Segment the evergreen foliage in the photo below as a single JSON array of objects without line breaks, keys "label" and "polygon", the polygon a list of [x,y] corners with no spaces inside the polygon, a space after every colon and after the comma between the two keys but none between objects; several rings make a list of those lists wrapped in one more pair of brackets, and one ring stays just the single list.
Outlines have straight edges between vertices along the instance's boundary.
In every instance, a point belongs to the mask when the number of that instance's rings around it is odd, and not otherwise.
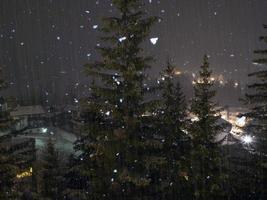
[{"label": "evergreen foliage", "polygon": [[[253,79],[253,83],[248,85],[249,92],[246,95],[245,104],[250,108],[250,112],[246,114],[250,121],[246,129],[248,134],[255,137],[250,147],[249,146],[250,150],[255,152],[258,157],[256,164],[256,168],[254,169],[254,173],[257,178],[259,185],[257,193],[260,195],[259,199],[265,199],[267,196],[267,134],[267,70],[265,69],[267,62],[267,49],[263,49],[259,50],[255,50],[254,52],[257,57],[253,62],[262,69],[258,71],[248,75]],[[261,36],[260,40],[267,43],[267,36]],[[267,25],[264,25],[264,28],[267,29]]]},{"label": "evergreen foliage", "polygon": [[43,185],[42,194],[45,198],[54,200],[57,199],[62,199],[61,193],[62,193],[64,187],[63,183],[63,179],[62,172],[60,166],[60,162],[59,155],[55,148],[54,144],[51,138],[49,138],[46,147],[44,154],[43,164],[42,175],[42,181]]},{"label": "evergreen foliage", "polygon": [[[159,172],[164,175],[159,176],[159,178],[165,177],[162,181],[170,184],[162,191],[163,186],[159,187],[162,190],[159,192],[164,193],[163,199],[183,199],[187,197],[189,191],[188,174],[188,164],[186,158],[189,154],[190,151],[189,138],[186,132],[187,126],[185,97],[182,91],[179,81],[175,79],[174,68],[168,61],[167,66],[162,75],[160,86],[162,91],[162,99],[160,107],[154,120],[158,122],[155,132],[157,133],[158,137],[161,137],[163,145],[159,153],[166,162],[165,166],[162,166]],[[162,183],[158,183],[159,186]]]},{"label": "evergreen foliage", "polygon": [[141,5],[139,0],[114,0],[113,3],[118,9],[119,13],[119,17],[109,17],[104,19],[104,26],[101,30],[105,34],[102,38],[109,46],[98,47],[103,59],[100,61],[86,65],[86,69],[89,75],[95,78],[97,84],[92,87],[92,91],[97,97],[97,101],[90,102],[96,108],[94,117],[95,125],[88,130],[89,134],[80,146],[85,155],[82,159],[89,159],[90,173],[90,185],[88,193],[90,198],[95,199],[117,199],[121,198],[128,199],[146,199],[159,198],[159,192],[163,192],[162,187],[167,188],[170,183],[163,179],[163,175],[157,172],[166,165],[166,160],[160,153],[163,147],[163,142],[158,138],[148,124],[152,116],[144,117],[144,113],[151,112],[154,110],[155,101],[145,99],[146,94],[153,90],[146,85],[147,77],[145,71],[149,66],[150,57],[142,57],[143,50],[141,44],[149,34],[150,26],[158,19],[154,17],[145,18],[143,11],[139,10]]},{"label": "evergreen foliage", "polygon": [[223,176],[221,173],[221,159],[219,151],[219,146],[215,142],[215,136],[218,134],[222,127],[218,123],[220,116],[219,110],[216,109],[216,106],[213,102],[216,92],[213,88],[214,82],[211,78],[212,72],[210,69],[207,56],[205,54],[204,58],[204,62],[199,73],[199,77],[194,83],[194,96],[192,102],[191,109],[194,119],[190,129],[190,133],[192,136],[192,148],[190,162],[191,160],[191,173],[189,178],[191,181],[193,189],[193,194],[196,199],[224,199],[225,193],[223,186]]},{"label": "evergreen foliage", "polygon": [[[8,128],[10,128],[10,119],[9,114],[6,107],[5,106],[5,101],[3,97],[0,97],[0,150],[0,199],[8,199],[9,197],[11,200],[14,196],[14,183],[16,176],[17,172],[17,168],[14,164],[14,159],[12,155],[11,156],[9,151],[8,153],[8,148],[6,143],[8,139],[7,132],[8,134]],[[2,75],[2,68],[0,68],[0,90],[2,90],[5,86],[4,81]]]}]

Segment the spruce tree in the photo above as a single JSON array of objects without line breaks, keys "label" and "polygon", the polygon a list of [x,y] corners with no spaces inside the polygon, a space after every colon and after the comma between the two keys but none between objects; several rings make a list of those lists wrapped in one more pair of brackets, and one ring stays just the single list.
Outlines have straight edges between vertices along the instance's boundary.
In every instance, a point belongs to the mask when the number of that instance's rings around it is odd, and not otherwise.
[{"label": "spruce tree", "polygon": [[[10,132],[10,128],[11,120],[9,114],[9,113],[6,107],[4,98],[0,97],[1,101],[0,108],[0,199],[12,199],[14,196],[14,183],[16,176],[17,172],[17,168],[14,163],[14,158],[10,153],[7,146],[10,138],[11,137]],[[2,76],[2,69],[0,66],[0,89],[1,91],[5,87],[5,83]]]},{"label": "spruce tree", "polygon": [[[267,49],[260,50],[255,50],[254,52],[257,57],[253,62],[259,66],[260,70],[256,72],[249,74],[249,77],[253,78],[254,83],[248,85],[248,92],[246,95],[245,104],[249,107],[250,111],[246,116],[251,120],[246,128],[249,135],[254,138],[252,142],[249,147],[254,153],[257,157],[256,167],[254,169],[254,173],[258,180],[259,184],[255,187],[259,190],[257,190],[257,194],[259,194],[259,199],[267,199],[267,137],[267,71],[265,68],[267,64]],[[267,43],[267,36],[261,36],[260,40]],[[264,25],[264,28],[267,29],[267,25]]]},{"label": "spruce tree", "polygon": [[[158,126],[156,126],[156,133],[161,137],[164,142],[160,154],[164,157],[166,161],[166,165],[160,169],[160,173],[164,174],[166,182],[167,180],[170,186],[165,189],[159,192],[164,193],[163,199],[187,199],[189,191],[187,175],[188,170],[186,157],[188,156],[189,150],[189,139],[186,133],[187,124],[186,113],[186,108],[185,97],[182,91],[179,81],[175,79],[174,68],[168,61],[167,66],[162,75],[161,81],[162,99],[160,108],[156,116],[156,120],[158,120]],[[161,174],[159,174],[159,178],[163,178]]]},{"label": "spruce tree", "polygon": [[191,113],[194,118],[190,129],[190,133],[192,136],[191,167],[191,173],[189,177],[192,184],[194,197],[197,199],[223,199],[224,195],[223,180],[220,171],[221,161],[218,144],[215,143],[215,137],[219,132],[221,128],[218,124],[218,120],[220,117],[219,112],[216,108],[216,106],[213,102],[216,92],[213,88],[214,84],[211,78],[212,72],[210,69],[207,56],[205,54],[204,58],[204,62],[199,73],[199,77],[194,83],[194,95],[191,107]]},{"label": "spruce tree", "polygon": [[6,150],[4,146],[3,148],[3,142],[2,144],[0,140],[0,199],[13,199],[14,194],[14,184],[16,176],[17,168],[13,163],[14,163],[14,160],[10,154]]},{"label": "spruce tree", "polygon": [[108,186],[101,177],[106,175],[105,174],[102,157],[102,153],[101,149],[103,149],[104,142],[100,136],[100,133],[106,129],[109,129],[107,121],[99,111],[101,109],[98,103],[99,99],[95,92],[95,83],[93,80],[90,88],[91,92],[91,96],[85,102],[81,102],[81,116],[85,123],[82,133],[85,132],[75,143],[75,148],[78,156],[73,155],[69,161],[70,171],[69,169],[66,175],[67,183],[67,189],[64,191],[66,198],[71,200],[74,199],[97,199],[102,198],[101,194]]},{"label": "spruce tree", "polygon": [[[181,85],[180,85],[179,81],[175,80],[174,73],[174,67],[168,61],[167,65],[167,69],[164,71],[163,76],[162,75],[163,80],[161,84],[162,91],[163,109],[162,109],[160,114],[162,123],[163,123],[171,130],[166,132],[174,132],[175,137],[185,137],[185,133],[183,130],[185,129],[186,109],[185,97],[182,91]],[[178,142],[181,139],[177,139]]]},{"label": "spruce tree", "polygon": [[50,137],[46,145],[46,150],[45,148],[44,154],[42,170],[42,183],[43,187],[42,192],[43,197],[50,199],[62,199],[61,193],[63,189],[63,183],[62,172],[60,166],[60,162],[59,155],[57,151],[51,138]]},{"label": "spruce tree", "polygon": [[149,68],[149,62],[153,59],[142,55],[143,51],[141,44],[146,39],[149,34],[150,28],[157,18],[153,17],[144,17],[145,13],[141,10],[142,6],[140,0],[113,0],[113,5],[117,8],[118,16],[104,18],[104,25],[101,30],[104,36],[102,37],[103,45],[97,48],[100,52],[102,56],[102,60],[86,65],[86,70],[89,76],[94,77],[96,81],[96,85],[92,88],[92,92],[96,94],[97,100],[89,103],[95,104],[97,109],[94,118],[96,128],[89,128],[87,136],[79,146],[84,156],[80,158],[91,169],[87,171],[86,176],[90,176],[89,187],[83,189],[88,193],[88,198],[93,199],[151,199],[157,196],[157,183],[162,180],[153,176],[152,171],[159,168],[166,161],[161,157],[153,157],[153,151],[159,151],[162,146],[162,142],[154,137],[153,132],[146,130],[149,129],[144,122],[143,114],[153,109],[154,101],[149,100],[145,100],[145,96],[150,90],[147,85],[147,77],[145,70]]}]

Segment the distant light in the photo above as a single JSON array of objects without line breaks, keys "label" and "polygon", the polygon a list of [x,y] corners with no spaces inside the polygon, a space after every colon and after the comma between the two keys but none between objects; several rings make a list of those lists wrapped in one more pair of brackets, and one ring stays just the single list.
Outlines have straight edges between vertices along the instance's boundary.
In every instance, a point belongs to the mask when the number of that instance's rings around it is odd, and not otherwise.
[{"label": "distant light", "polygon": [[262,65],[260,63],[254,62],[251,64],[256,65]]},{"label": "distant light", "polygon": [[244,116],[240,117],[242,118],[237,119],[236,124],[236,125],[240,127],[244,127],[246,124],[246,117]]},{"label": "distant light", "polygon": [[213,77],[210,78],[211,81],[215,81],[215,78]]},{"label": "distant light", "polygon": [[242,137],[242,141],[246,144],[249,144],[253,142],[253,138],[249,135],[246,135]]},{"label": "distant light", "polygon": [[31,166],[30,169],[21,173],[16,175],[17,180],[18,179],[22,179],[23,178],[32,176],[33,170]]},{"label": "distant light", "polygon": [[199,118],[196,116],[192,117],[191,120],[192,122],[199,121]]},{"label": "distant light", "polygon": [[98,27],[98,25],[93,25],[93,29],[97,29]]},{"label": "distant light", "polygon": [[174,69],[174,74],[177,75],[177,76],[182,74],[182,72],[177,69],[175,71]]},{"label": "distant light", "polygon": [[43,128],[41,129],[42,133],[47,133],[48,129],[47,128]]}]

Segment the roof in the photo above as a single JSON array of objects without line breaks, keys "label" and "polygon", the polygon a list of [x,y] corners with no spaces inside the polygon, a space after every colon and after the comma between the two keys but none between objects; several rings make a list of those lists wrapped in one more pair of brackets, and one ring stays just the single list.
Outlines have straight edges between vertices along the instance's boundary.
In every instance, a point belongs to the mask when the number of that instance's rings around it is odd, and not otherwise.
[{"label": "roof", "polygon": [[8,130],[0,130],[0,138],[3,136],[9,135],[10,133],[10,131]]},{"label": "roof", "polygon": [[18,107],[14,110],[10,112],[10,115],[13,117],[19,116],[36,115],[45,114],[46,112],[42,106],[40,105],[34,105],[32,106],[20,106]]}]

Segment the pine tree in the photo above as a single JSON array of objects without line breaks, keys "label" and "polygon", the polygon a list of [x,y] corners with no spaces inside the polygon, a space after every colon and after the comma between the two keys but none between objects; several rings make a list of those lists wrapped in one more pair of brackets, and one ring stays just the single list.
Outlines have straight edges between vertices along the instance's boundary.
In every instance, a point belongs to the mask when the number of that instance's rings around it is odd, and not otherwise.
[{"label": "pine tree", "polygon": [[204,58],[204,62],[199,73],[199,77],[194,83],[194,95],[191,107],[191,112],[194,117],[190,130],[190,134],[192,134],[191,169],[190,179],[193,185],[194,195],[196,199],[221,199],[224,197],[223,180],[220,171],[221,161],[218,144],[214,142],[215,137],[219,132],[221,128],[218,124],[218,120],[220,117],[219,112],[216,108],[216,106],[213,102],[216,92],[213,88],[214,83],[211,78],[212,73],[210,69],[207,56],[205,54]]},{"label": "pine tree", "polygon": [[[259,199],[266,199],[267,195],[267,133],[267,74],[267,70],[263,68],[266,67],[267,61],[267,49],[253,51],[257,56],[258,54],[258,58],[254,60],[254,63],[258,65],[261,69],[259,71],[249,74],[249,77],[253,78],[254,83],[248,85],[248,90],[250,91],[246,95],[245,104],[250,108],[250,112],[246,114],[250,121],[249,125],[246,128],[248,133],[251,137],[255,137],[251,146],[251,150],[255,151],[258,158],[256,163],[257,167],[254,169],[254,173],[258,180],[259,184],[256,188],[258,189],[257,194],[259,194]],[[267,43],[267,36],[261,36],[260,40]],[[267,29],[267,25],[264,25],[264,28]]]},{"label": "pine tree", "polygon": [[[175,86],[174,73],[174,67],[168,61],[167,68],[163,75],[162,87],[163,95],[162,93],[163,101],[163,108],[161,111],[162,122],[171,130],[166,132],[175,132],[172,134],[175,134],[177,138],[178,137],[184,137],[185,134],[183,130],[185,127],[186,110],[185,97],[182,91],[179,81],[177,81]],[[176,139],[179,140],[181,139]]]},{"label": "pine tree", "polygon": [[[11,119],[10,119],[8,111],[5,105],[5,101],[4,98],[0,97],[1,101],[0,106],[0,199],[11,199],[14,194],[14,183],[16,176],[17,172],[17,168],[14,164],[14,159],[12,155],[8,152],[8,149],[5,143],[7,142],[9,137],[10,137],[8,130],[9,128],[10,130]],[[1,90],[6,87],[2,76],[2,69],[0,66],[0,90]]]},{"label": "pine tree", "polygon": [[17,167],[13,164],[14,162],[13,158],[9,154],[5,149],[1,143],[0,141],[0,199],[13,199],[11,198],[14,194],[14,182],[16,177]]},{"label": "pine tree", "polygon": [[153,59],[141,55],[143,51],[141,44],[146,39],[149,34],[150,28],[157,18],[153,17],[145,18],[139,0],[113,0],[113,4],[117,8],[119,16],[113,17],[108,17],[104,19],[104,25],[101,30],[104,35],[102,39],[105,45],[97,48],[100,52],[102,56],[102,60],[85,66],[89,76],[95,78],[97,84],[92,89],[98,98],[91,103],[95,104],[97,108],[97,114],[94,116],[100,116],[95,129],[90,128],[88,136],[80,146],[85,156],[81,158],[86,163],[90,166],[89,177],[91,178],[90,187],[84,189],[88,193],[88,198],[95,199],[129,199],[152,198],[156,196],[155,189],[157,180],[155,180],[150,172],[155,167],[154,163],[159,163],[163,160],[151,156],[150,148],[159,148],[162,146],[161,142],[153,138],[153,133],[146,131],[142,115],[153,108],[154,101],[145,101],[145,96],[150,90],[146,84],[147,76],[144,71],[150,67],[148,62]]},{"label": "pine tree", "polygon": [[162,178],[162,174],[163,174],[170,187],[166,187],[166,189],[158,192],[164,193],[164,199],[187,199],[189,191],[187,175],[188,170],[187,163],[185,158],[188,156],[189,150],[189,138],[186,133],[187,120],[186,119],[186,108],[185,97],[182,91],[179,81],[175,80],[174,73],[174,67],[168,61],[167,68],[164,72],[161,79],[162,99],[161,106],[156,116],[156,120],[158,120],[158,126],[156,126],[156,131],[158,135],[164,140],[163,147],[160,152],[161,156],[165,158],[166,162],[166,166],[165,166],[160,169],[159,178]]},{"label": "pine tree", "polygon": [[52,199],[62,199],[61,194],[61,193],[63,189],[63,183],[62,172],[60,166],[60,161],[58,153],[55,148],[53,142],[51,138],[49,138],[46,147],[44,154],[43,162],[42,177],[43,188],[42,193],[45,198]]},{"label": "pine tree", "polygon": [[97,199],[101,198],[99,194],[105,189],[106,189],[108,185],[104,185],[105,183],[101,177],[105,176],[103,168],[103,163],[101,158],[102,154],[101,149],[105,148],[104,147],[100,137],[97,136],[103,131],[108,128],[106,120],[103,116],[99,111],[101,107],[97,104],[99,99],[94,90],[96,82],[92,81],[91,88],[91,97],[85,102],[81,102],[81,106],[82,110],[81,115],[85,123],[85,127],[84,127],[86,134],[82,135],[75,143],[75,148],[78,152],[78,156],[72,156],[69,162],[70,170],[66,173],[67,185],[68,189],[64,192],[67,199],[80,199],[78,200],[91,198],[92,199]]}]

